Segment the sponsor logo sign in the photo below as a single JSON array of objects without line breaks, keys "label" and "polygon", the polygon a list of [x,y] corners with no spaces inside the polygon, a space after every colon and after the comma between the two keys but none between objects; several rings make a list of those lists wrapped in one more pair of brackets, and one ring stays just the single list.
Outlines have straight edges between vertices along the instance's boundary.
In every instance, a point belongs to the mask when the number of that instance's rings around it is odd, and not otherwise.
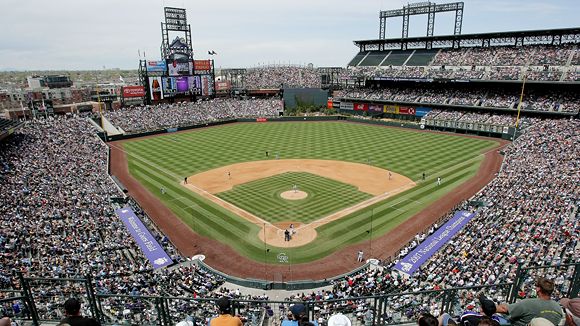
[{"label": "sponsor logo sign", "polygon": [[159,244],[137,216],[135,214],[132,209],[128,207],[126,207],[115,210],[115,212],[127,228],[129,232],[145,256],[153,266],[154,269],[165,267],[173,263],[173,262],[169,256]]},{"label": "sponsor logo sign", "polygon": [[166,65],[165,61],[161,60],[157,61],[147,61],[146,65],[147,69],[147,72],[165,72],[167,68]]},{"label": "sponsor logo sign", "polygon": [[125,86],[122,91],[123,93],[123,97],[125,98],[144,97],[145,95],[145,90],[143,86]]},{"label": "sponsor logo sign", "polygon": [[476,214],[465,211],[458,211],[451,219],[425,240],[396,264],[394,268],[409,275],[412,274],[444,245],[460,231]]}]

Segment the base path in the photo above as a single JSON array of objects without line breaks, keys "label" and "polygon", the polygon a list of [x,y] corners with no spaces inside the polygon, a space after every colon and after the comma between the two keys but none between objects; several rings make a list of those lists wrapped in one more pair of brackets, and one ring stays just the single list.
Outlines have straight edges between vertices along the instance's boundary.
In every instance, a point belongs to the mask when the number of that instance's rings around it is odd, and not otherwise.
[{"label": "base path", "polygon": [[223,192],[232,189],[234,186],[288,172],[306,172],[356,186],[359,191],[371,194],[376,196],[408,184],[415,184],[412,180],[404,176],[392,172],[389,180],[389,171],[372,165],[341,161],[305,159],[287,159],[285,160],[269,160],[238,163],[221,167],[187,177],[188,185],[202,189],[212,194]]},{"label": "base path", "polygon": [[[267,265],[248,259],[221,242],[196,234],[166,207],[151,193],[129,174],[126,157],[119,142],[110,143],[111,152],[110,161],[111,174],[116,176],[128,190],[128,194],[135,199],[184,256],[192,257],[197,254],[203,254],[207,257],[204,262],[214,268],[230,275],[243,278],[256,278],[279,282],[298,280],[317,280],[332,277],[352,270],[362,265],[356,261],[357,251],[364,250],[365,259],[371,257],[381,259],[385,259],[393,255],[419,232],[423,230],[455,207],[458,203],[471,197],[492,180],[500,169],[503,158],[498,149],[509,142],[502,140],[496,140],[502,144],[497,148],[486,153],[477,175],[438,201],[401,224],[393,230],[381,237],[372,240],[372,244],[368,241],[347,247],[319,260],[308,263],[289,265]],[[469,136],[471,137],[490,140],[489,138]]]}]

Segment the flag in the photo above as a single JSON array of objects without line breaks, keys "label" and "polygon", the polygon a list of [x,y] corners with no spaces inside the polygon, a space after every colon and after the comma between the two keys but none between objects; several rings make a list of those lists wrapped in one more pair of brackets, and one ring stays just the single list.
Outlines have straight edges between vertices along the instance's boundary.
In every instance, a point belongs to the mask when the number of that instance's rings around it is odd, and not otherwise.
[{"label": "flag", "polygon": [[124,78],[123,80],[122,76],[119,76],[119,79],[121,83],[125,83]]}]

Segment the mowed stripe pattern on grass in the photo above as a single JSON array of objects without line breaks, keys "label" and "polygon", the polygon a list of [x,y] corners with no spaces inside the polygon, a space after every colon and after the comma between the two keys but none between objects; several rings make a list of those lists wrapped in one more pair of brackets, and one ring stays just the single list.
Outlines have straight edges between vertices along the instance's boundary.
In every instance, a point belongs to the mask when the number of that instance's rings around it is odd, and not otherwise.
[{"label": "mowed stripe pattern on grass", "polygon": [[[370,216],[373,215],[373,237],[380,236],[420,210],[438,199],[475,174],[482,158],[480,154],[483,149],[495,146],[496,142],[441,134],[410,132],[404,130],[345,123],[324,122],[320,123],[287,123],[239,124],[132,141],[122,144],[128,153],[129,171],[136,178],[196,232],[221,241],[231,246],[241,254],[257,261],[263,261],[263,243],[256,237],[260,226],[254,225],[217,205],[207,201],[178,184],[185,176],[233,163],[265,159],[265,151],[269,151],[269,159],[274,159],[277,152],[280,158],[307,158],[339,160],[366,163],[370,157],[372,164],[403,174],[414,180],[420,180],[423,170],[433,177],[442,176],[445,183],[438,188],[431,179],[404,193],[318,228],[319,237],[310,245],[285,250],[290,256],[293,263],[312,261],[350,244],[369,238]],[[167,190],[164,196],[160,191],[161,186]],[[267,261],[275,263],[275,258],[267,257]],[[437,173],[446,169],[445,173]]]},{"label": "mowed stripe pattern on grass", "polygon": [[[301,172],[288,172],[236,186],[232,189],[215,195],[271,223],[286,221],[309,223],[322,217],[351,206],[374,196],[360,191],[354,186],[309,173]],[[309,195],[304,199],[298,200],[287,200],[280,197],[280,193],[293,190],[293,185],[297,185],[300,190],[305,192]]]}]

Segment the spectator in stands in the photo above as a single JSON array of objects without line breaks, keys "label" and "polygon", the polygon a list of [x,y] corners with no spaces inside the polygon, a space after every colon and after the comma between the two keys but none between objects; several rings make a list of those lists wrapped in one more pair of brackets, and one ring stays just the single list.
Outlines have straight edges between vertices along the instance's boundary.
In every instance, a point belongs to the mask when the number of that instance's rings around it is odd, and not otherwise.
[{"label": "spectator in stands", "polygon": [[418,318],[416,323],[420,326],[439,326],[439,322],[437,318],[429,313],[421,313]]},{"label": "spectator in stands", "polygon": [[316,326],[318,326],[318,321],[309,321],[304,304],[296,303],[290,307],[290,311],[292,315],[292,319],[287,319],[282,322],[281,326],[302,326],[310,323]]},{"label": "spectator in stands", "polygon": [[554,281],[544,278],[539,278],[536,282],[536,289],[538,298],[529,299],[525,299],[510,305],[503,304],[499,305],[496,305],[496,311],[499,313],[509,314],[509,318],[513,326],[524,326],[530,323],[532,319],[538,317],[545,318],[551,322],[555,326],[559,325],[563,315],[562,310],[559,304],[551,299],[552,292],[554,291]]},{"label": "spectator in stands", "polygon": [[95,320],[91,318],[83,317],[81,314],[81,304],[79,300],[75,298],[69,298],[64,304],[65,313],[66,317],[60,321],[62,323],[66,323],[72,326],[100,326],[100,323]]},{"label": "spectator in stands", "polygon": [[560,301],[561,306],[564,308],[565,318],[565,326],[580,326],[580,298],[568,299],[570,298],[562,298]]},{"label": "spectator in stands", "polygon": [[209,321],[209,326],[242,326],[242,321],[237,317],[231,315],[232,304],[231,300],[227,297],[223,296],[216,301],[216,305],[219,312],[219,316],[214,318]]}]

